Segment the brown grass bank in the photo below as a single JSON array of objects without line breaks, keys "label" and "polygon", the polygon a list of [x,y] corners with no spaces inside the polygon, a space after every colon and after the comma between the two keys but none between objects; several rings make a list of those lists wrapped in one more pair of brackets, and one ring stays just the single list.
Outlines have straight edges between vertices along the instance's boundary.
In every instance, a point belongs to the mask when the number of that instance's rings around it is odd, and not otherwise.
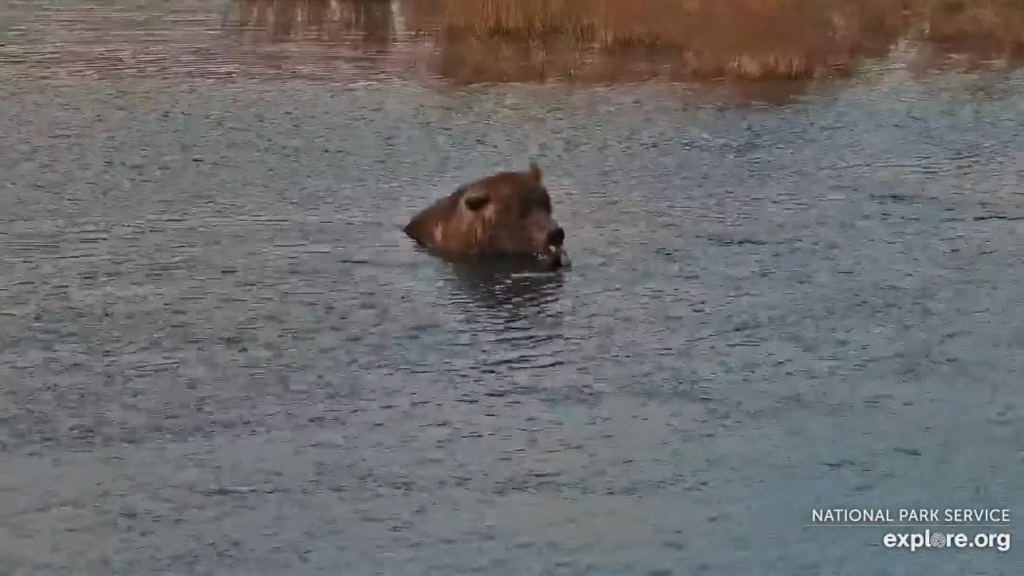
[{"label": "brown grass bank", "polygon": [[[533,47],[530,59],[537,60],[537,51],[550,52],[549,46],[576,45],[580,50],[570,63],[546,60],[546,74],[561,70],[560,76],[587,78],[584,52],[614,53],[643,51],[659,54],[659,65],[673,76],[694,78],[787,79],[850,75],[864,59],[886,56],[899,38],[916,41],[931,54],[963,53],[980,60],[1019,57],[1024,39],[1024,2],[1013,0],[445,0],[443,40],[454,46],[485,42],[512,42]],[[469,74],[483,80],[478,64],[466,63]],[[457,48],[471,58],[470,50]]]},{"label": "brown grass bank", "polygon": [[1017,66],[1024,58],[1024,2],[1017,0],[917,0],[914,20],[921,23],[921,39],[928,52],[941,56],[953,55],[975,65],[998,60]]},{"label": "brown grass bank", "polygon": [[456,0],[446,0],[445,33],[452,40],[498,38],[547,43],[555,38],[568,39],[582,46],[608,51],[632,51],[640,48],[665,54],[679,74],[694,77],[734,77],[750,79],[791,78],[849,74],[859,59],[884,55],[905,28],[905,11],[889,0]]},{"label": "brown grass bank", "polygon": [[[997,62],[1019,67],[1024,53],[1024,0],[397,0],[234,0],[234,20],[251,44],[302,41],[337,45],[366,52],[390,51],[398,43],[405,43],[401,52],[425,57],[429,71],[459,85],[486,82],[540,82],[557,79],[585,83],[640,81],[655,78],[684,81],[727,79],[732,86],[747,83],[790,87],[772,89],[783,93],[799,91],[815,78],[852,76],[867,60],[887,58],[896,45],[911,51],[913,70],[923,71],[948,66],[979,68]],[[410,36],[428,36],[409,43]]]},{"label": "brown grass bank", "polygon": [[[396,20],[400,18],[408,32],[437,36],[443,75],[454,75],[460,81],[498,81],[509,79],[568,77],[584,81],[617,73],[640,77],[657,68],[658,75],[682,78],[791,79],[850,75],[865,59],[885,57],[898,40],[909,40],[926,68],[957,56],[961,62],[1018,61],[1024,53],[1024,0],[398,0],[396,10],[391,0],[234,0],[235,21],[251,36],[274,42],[304,39],[350,45],[363,49],[388,50],[397,39]],[[627,61],[649,68],[647,73],[621,64]]]}]

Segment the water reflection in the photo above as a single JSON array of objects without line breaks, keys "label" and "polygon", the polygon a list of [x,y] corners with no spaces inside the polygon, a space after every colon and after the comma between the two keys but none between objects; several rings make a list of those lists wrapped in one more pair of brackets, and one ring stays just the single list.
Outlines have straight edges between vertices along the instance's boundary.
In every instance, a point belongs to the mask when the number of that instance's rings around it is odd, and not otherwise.
[{"label": "water reflection", "polygon": [[909,54],[903,63],[916,72],[952,67],[971,69],[1019,66],[1024,55],[1024,4],[1006,1],[917,0],[895,3],[885,0],[825,0],[820,2],[744,0],[726,3],[701,0],[651,2],[645,10],[628,3],[578,1],[553,5],[505,0],[228,0],[227,4],[190,0],[171,4],[144,0],[136,3],[72,1],[47,9],[32,3],[8,3],[0,8],[0,21],[31,23],[0,46],[0,59],[18,66],[18,74],[107,76],[123,78],[278,76],[347,81],[414,72],[456,84],[559,81],[586,84],[665,80],[727,90],[733,99],[783,104],[811,89],[815,78],[851,77],[867,65]]},{"label": "water reflection", "polygon": [[370,52],[389,51],[395,42],[395,12],[390,2],[378,0],[237,0],[235,7],[237,14],[235,18],[229,18],[227,22],[248,40],[275,42],[305,40],[336,43]]},{"label": "water reflection", "polygon": [[561,295],[564,283],[564,273],[527,270],[509,265],[486,264],[449,263],[455,290],[466,297],[481,309],[493,313],[493,317],[509,324],[539,315],[552,317],[560,314],[555,307]]},{"label": "water reflection", "polygon": [[563,272],[524,271],[521,266],[449,262],[448,266],[451,273],[447,280],[451,290],[451,302],[462,318],[466,332],[474,334],[481,351],[478,368],[486,373],[505,368],[545,368],[563,363],[564,342],[563,315],[560,305],[563,293],[565,276]]}]

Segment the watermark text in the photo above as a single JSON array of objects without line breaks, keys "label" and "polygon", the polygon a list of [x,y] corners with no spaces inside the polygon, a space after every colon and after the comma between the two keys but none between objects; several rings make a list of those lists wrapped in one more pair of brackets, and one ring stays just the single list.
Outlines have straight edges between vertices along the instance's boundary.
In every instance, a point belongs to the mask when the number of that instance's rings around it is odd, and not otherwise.
[{"label": "watermark text", "polygon": [[882,538],[882,544],[888,548],[905,548],[912,552],[922,549],[944,548],[965,549],[994,549],[1000,552],[1007,552],[1011,546],[1011,536],[1010,532],[988,533],[982,532],[974,534],[938,532],[926,529],[921,532],[901,533],[888,532]]}]

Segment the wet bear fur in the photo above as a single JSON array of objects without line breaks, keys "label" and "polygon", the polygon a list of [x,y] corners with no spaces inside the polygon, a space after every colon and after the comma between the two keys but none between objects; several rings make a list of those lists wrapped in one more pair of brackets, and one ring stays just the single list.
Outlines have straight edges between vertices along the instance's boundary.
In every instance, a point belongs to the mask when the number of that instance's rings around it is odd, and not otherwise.
[{"label": "wet bear fur", "polygon": [[403,231],[419,244],[440,256],[459,259],[517,259],[536,262],[550,268],[559,268],[568,265],[568,258],[562,247],[565,234],[554,217],[549,193],[544,184],[541,169],[532,161],[524,172],[507,171],[483,178],[460,187],[449,195],[438,200],[411,219]]}]

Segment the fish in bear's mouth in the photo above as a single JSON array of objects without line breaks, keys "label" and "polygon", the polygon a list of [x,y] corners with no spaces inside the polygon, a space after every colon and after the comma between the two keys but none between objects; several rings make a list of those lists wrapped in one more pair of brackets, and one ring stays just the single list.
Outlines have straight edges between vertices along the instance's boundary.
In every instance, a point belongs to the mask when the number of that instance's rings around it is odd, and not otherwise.
[{"label": "fish in bear's mouth", "polygon": [[550,245],[545,252],[536,254],[537,259],[548,268],[552,269],[567,268],[571,267],[571,260],[562,246]]}]

